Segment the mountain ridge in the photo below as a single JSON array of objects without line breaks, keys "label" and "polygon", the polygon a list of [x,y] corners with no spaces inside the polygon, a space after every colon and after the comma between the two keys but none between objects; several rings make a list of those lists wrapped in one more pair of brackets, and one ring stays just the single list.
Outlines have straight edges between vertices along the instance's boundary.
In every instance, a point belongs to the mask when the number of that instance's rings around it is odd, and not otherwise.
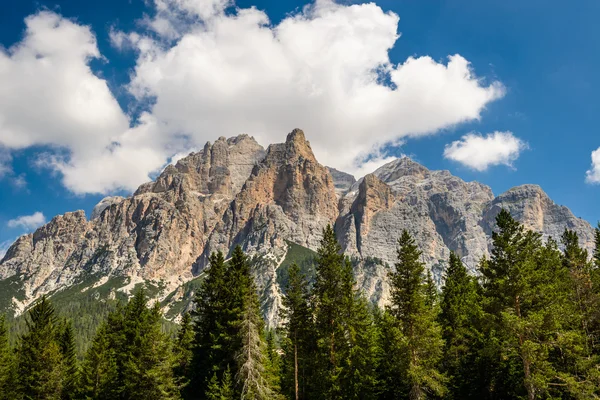
[{"label": "mountain ridge", "polygon": [[474,274],[480,257],[488,256],[495,215],[504,207],[526,226],[556,240],[566,227],[579,233],[583,247],[592,248],[593,230],[590,224],[574,216],[567,207],[556,205],[537,185],[520,185],[496,197],[488,186],[478,182],[466,182],[447,171],[432,171],[407,157],[396,159],[357,181],[352,175],[322,165],[316,159],[302,129],[296,129],[287,135],[285,143],[271,144],[266,150],[248,135],[218,139],[166,168],[154,181],[143,184],[129,197],[106,197],[95,207],[89,221],[82,210],[57,216],[35,232],[18,238],[0,261],[0,281],[11,279],[20,282],[23,294],[0,306],[20,314],[37,297],[58,292],[75,284],[90,274],[106,277],[126,277],[129,286],[144,282],[161,288],[155,299],[165,301],[187,283],[201,275],[211,251],[222,251],[227,254],[238,244],[255,259],[253,270],[263,301],[263,312],[270,324],[276,324],[282,290],[279,269],[290,251],[289,242],[314,251],[318,247],[322,229],[328,224],[333,225],[343,249],[353,260],[357,282],[371,300],[381,305],[388,301],[387,273],[395,258],[395,242],[404,228],[414,235],[423,253],[423,260],[433,273],[436,282],[441,283],[450,251],[456,252]]}]

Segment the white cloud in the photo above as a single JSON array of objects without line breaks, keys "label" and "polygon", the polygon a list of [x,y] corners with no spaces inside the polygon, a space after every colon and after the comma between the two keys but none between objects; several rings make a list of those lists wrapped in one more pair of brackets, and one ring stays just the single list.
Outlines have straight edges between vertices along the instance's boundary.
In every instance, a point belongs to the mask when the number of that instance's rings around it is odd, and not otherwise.
[{"label": "white cloud", "polygon": [[592,152],[591,156],[592,160],[592,164],[591,169],[587,171],[586,178],[586,182],[593,184],[600,184],[600,147],[598,149]]},{"label": "white cloud", "polygon": [[4,52],[0,49],[0,146],[14,150],[36,145],[47,145],[59,150],[46,155],[39,160],[39,165],[47,166],[61,173],[64,185],[75,193],[108,192],[123,188],[132,190],[140,183],[149,179],[149,173],[161,167],[168,155],[164,141],[156,138],[159,134],[156,130],[151,117],[142,118],[136,127],[129,128],[129,118],[122,110],[104,80],[94,75],[88,64],[92,58],[101,58],[94,35],[88,27],[79,25],[52,12],[44,11],[26,18],[26,31],[23,40]]},{"label": "white cloud", "polygon": [[31,215],[20,216],[14,219],[12,219],[7,222],[7,226],[10,228],[22,228],[28,230],[33,230],[46,223],[46,219],[43,213],[38,211]]},{"label": "white cloud", "polygon": [[485,136],[473,133],[468,134],[446,146],[444,152],[444,157],[460,163],[470,168],[480,171],[485,171],[491,166],[501,165],[512,166],[512,164],[519,156],[521,151],[527,148],[527,144],[520,139],[514,136],[512,132],[496,132],[485,135]]},{"label": "white cloud", "polygon": [[274,25],[265,13],[252,7],[225,13],[230,0],[154,0],[154,16],[145,18],[138,31],[125,33],[112,30],[109,37],[119,49],[133,48],[139,53],[128,89],[139,104],[153,103],[151,108],[133,123],[118,104],[105,81],[92,73],[89,60],[101,57],[93,33],[86,27],[47,11],[28,17],[24,40],[0,55],[0,144],[14,150],[35,145],[50,145],[54,150],[40,159],[38,163],[61,173],[64,185],[74,193],[109,192],[121,189],[132,190],[165,165],[173,155],[221,137],[245,133],[255,136],[263,145],[280,141],[296,126],[304,129],[320,162],[352,173],[365,172],[387,158],[381,148],[402,138],[433,134],[447,127],[478,119],[486,105],[504,95],[504,88],[499,82],[485,83],[474,74],[467,60],[459,55],[450,56],[446,62],[438,62],[429,57],[410,58],[399,64],[391,63],[388,52],[397,44],[399,17],[373,4],[339,5],[330,0],[319,0]]},{"label": "white cloud", "polygon": [[[281,141],[284,134],[294,127],[303,127],[320,162],[351,172],[363,171],[361,163],[372,150],[403,137],[433,134],[444,128],[478,118],[486,104],[504,95],[504,89],[498,81],[486,86],[473,73],[467,60],[459,55],[450,56],[447,63],[439,63],[428,57],[410,58],[397,66],[390,61],[388,54],[398,38],[398,15],[384,11],[373,3],[347,6],[321,0],[297,13],[287,17],[277,25],[271,25],[267,14],[256,9],[238,9],[235,15],[216,13],[202,23],[186,25],[187,29],[172,46],[143,35],[136,37],[139,56],[129,90],[139,101],[151,96],[156,101],[151,114],[166,125],[168,132],[186,132],[198,146],[218,135],[252,134],[264,144]],[[381,73],[392,83],[392,87],[381,83]],[[172,1],[168,3],[177,6],[180,2]],[[160,10],[164,1],[157,1]]]}]

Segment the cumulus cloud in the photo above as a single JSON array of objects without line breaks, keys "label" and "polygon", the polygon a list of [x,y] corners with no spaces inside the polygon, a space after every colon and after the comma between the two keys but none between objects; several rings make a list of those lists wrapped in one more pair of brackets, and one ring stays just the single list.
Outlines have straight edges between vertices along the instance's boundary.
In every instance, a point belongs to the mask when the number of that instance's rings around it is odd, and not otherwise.
[{"label": "cumulus cloud", "polygon": [[33,230],[46,223],[46,219],[43,213],[38,211],[31,215],[20,216],[14,219],[12,219],[7,222],[7,226],[10,228],[22,228],[28,230]]},{"label": "cumulus cloud", "polygon": [[456,161],[468,167],[478,171],[485,171],[491,166],[501,165],[512,166],[512,164],[519,156],[522,150],[527,148],[526,143],[514,136],[512,132],[496,132],[485,135],[486,136],[473,133],[468,134],[446,146],[444,152],[444,157],[451,160]]},{"label": "cumulus cloud", "polygon": [[593,184],[600,184],[600,148],[596,149],[598,150],[593,151],[591,156],[592,160],[592,164],[591,169],[587,171],[586,178],[586,182]]},{"label": "cumulus cloud", "polygon": [[450,56],[445,64],[428,57],[410,58],[400,64],[392,64],[388,53],[399,37],[397,32],[399,17],[393,13],[387,13],[373,3],[347,6],[321,0],[273,26],[265,13],[256,9],[238,9],[235,14],[215,13],[201,24],[189,26],[176,43],[168,46],[148,36],[136,36],[139,55],[129,90],[140,101],[149,97],[156,100],[151,113],[166,125],[169,132],[186,132],[197,145],[218,135],[252,134],[263,144],[281,141],[283,135],[294,127],[303,127],[320,162],[350,172],[364,171],[362,163],[372,150],[403,137],[432,134],[444,128],[478,118],[485,105],[505,94],[502,85],[496,81],[486,86],[474,74],[467,60],[459,55]]},{"label": "cumulus cloud", "polygon": [[24,40],[0,54],[0,144],[13,150],[41,144],[55,149],[40,157],[39,164],[61,173],[64,185],[75,193],[105,193],[121,189],[132,190],[165,165],[173,155],[221,137],[248,133],[264,144],[279,142],[296,126],[304,129],[320,162],[345,171],[362,174],[389,158],[382,148],[403,138],[434,134],[447,127],[478,119],[487,104],[505,95],[500,82],[486,82],[476,76],[467,59],[457,54],[441,62],[427,56],[411,57],[400,63],[391,62],[389,52],[397,43],[399,16],[372,4],[341,5],[329,0],[319,0],[288,16],[276,25],[271,23],[266,13],[255,8],[238,8],[225,12],[233,3],[229,0],[154,0],[152,17],[145,17],[136,32],[109,32],[114,45],[124,50],[133,49],[138,57],[127,88],[134,98],[133,108],[152,104],[135,122],[121,109],[105,81],[93,73],[88,62],[101,57],[91,29],[47,11],[27,17]]},{"label": "cumulus cloud", "polygon": [[36,145],[46,145],[58,150],[41,157],[38,164],[49,167],[61,173],[66,187],[76,193],[106,192],[122,188],[133,189],[141,182],[149,179],[148,174],[164,163],[165,144],[151,136],[155,127],[151,117],[141,119],[136,127],[130,128],[129,118],[121,109],[105,81],[96,76],[89,67],[90,59],[101,57],[97,47],[95,37],[88,27],[77,24],[54,13],[44,11],[26,18],[26,31],[23,39],[5,52],[0,49],[0,145],[7,149],[20,149]]}]

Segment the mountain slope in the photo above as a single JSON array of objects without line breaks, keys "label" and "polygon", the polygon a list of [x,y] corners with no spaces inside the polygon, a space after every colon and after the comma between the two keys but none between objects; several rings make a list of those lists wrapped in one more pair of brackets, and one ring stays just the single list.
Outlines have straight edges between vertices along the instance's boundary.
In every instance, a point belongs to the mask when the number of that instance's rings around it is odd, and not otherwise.
[{"label": "mountain slope", "polygon": [[[36,298],[45,293],[55,297],[77,286],[79,293],[105,293],[93,296],[127,297],[136,287],[144,285],[151,290],[152,297],[161,302],[169,318],[174,319],[191,307],[191,299],[200,282],[210,252],[221,251],[228,255],[237,244],[252,256],[253,271],[261,297],[263,313],[271,325],[276,325],[287,267],[294,259],[310,274],[311,262],[325,226],[332,223],[345,252],[352,259],[358,284],[372,301],[383,304],[388,298],[387,272],[395,259],[396,241],[404,228],[414,235],[423,253],[423,259],[440,284],[450,251],[455,251],[474,274],[480,258],[488,254],[495,215],[504,207],[521,222],[548,237],[558,238],[565,228],[576,230],[586,248],[592,246],[593,230],[589,223],[575,217],[567,208],[554,204],[538,186],[522,185],[495,198],[490,188],[477,182],[465,182],[446,171],[432,171],[407,158],[394,160],[358,181],[348,174],[320,165],[302,131],[297,129],[287,136],[285,143],[270,145],[266,151],[252,138],[244,135],[228,139],[222,138],[166,168],[156,180],[143,185],[129,198],[107,197],[94,210],[89,221],[82,210],[58,216],[35,232],[17,239],[0,262],[0,309],[20,314]],[[110,291],[89,291],[110,281]]]}]

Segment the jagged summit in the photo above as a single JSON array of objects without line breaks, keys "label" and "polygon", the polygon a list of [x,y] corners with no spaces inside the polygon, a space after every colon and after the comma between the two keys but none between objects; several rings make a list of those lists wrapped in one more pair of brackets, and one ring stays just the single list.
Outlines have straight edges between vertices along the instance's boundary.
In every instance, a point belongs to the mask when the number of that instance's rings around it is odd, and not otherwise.
[{"label": "jagged summit", "polygon": [[312,251],[318,247],[323,227],[332,223],[345,253],[352,257],[358,286],[375,302],[384,305],[388,298],[387,273],[396,256],[396,240],[405,228],[413,235],[423,253],[422,259],[440,283],[451,250],[456,252],[473,273],[480,258],[489,254],[490,239],[495,217],[501,208],[505,208],[522,223],[548,237],[558,238],[566,227],[578,233],[584,247],[592,248],[593,230],[587,222],[577,218],[565,207],[557,205],[536,185],[522,185],[495,197],[489,187],[477,182],[466,182],[446,171],[430,170],[407,157],[398,158],[357,181],[350,174],[320,165],[303,131],[295,128],[283,143],[271,144],[266,150],[250,136],[222,137],[164,169],[155,181],[144,184],[129,198],[107,197],[96,206],[89,222],[82,211],[56,217],[32,234],[23,236],[14,243],[0,262],[0,281],[18,287],[19,293],[0,306],[21,312],[39,296],[58,292],[88,279],[124,279],[128,282],[122,290],[129,291],[142,281],[161,288],[155,298],[168,304],[189,294],[182,286],[203,272],[211,252],[219,250],[227,253],[240,244],[257,263],[253,271],[263,300],[263,310],[270,323],[274,323],[281,300],[280,266],[290,250],[290,242]]},{"label": "jagged summit", "polygon": [[391,182],[405,176],[413,176],[421,178],[425,178],[430,172],[427,168],[406,156],[403,156],[384,165],[373,172],[373,174],[380,178],[383,182]]}]

